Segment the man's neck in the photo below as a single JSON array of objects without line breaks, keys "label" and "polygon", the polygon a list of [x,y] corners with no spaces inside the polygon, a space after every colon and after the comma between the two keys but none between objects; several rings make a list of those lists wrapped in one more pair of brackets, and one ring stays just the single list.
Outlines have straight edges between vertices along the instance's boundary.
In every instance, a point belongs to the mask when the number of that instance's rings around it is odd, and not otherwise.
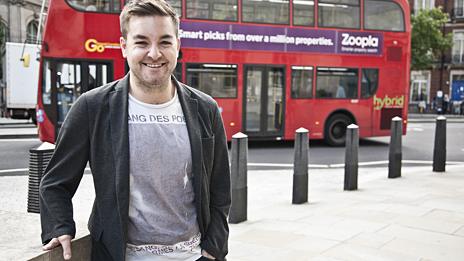
[{"label": "man's neck", "polygon": [[138,100],[145,103],[152,104],[161,104],[165,103],[169,101],[174,97],[175,91],[175,86],[171,80],[169,80],[166,86],[161,86],[153,88],[146,87],[139,84],[135,82],[131,76],[130,81],[130,86],[129,91],[132,96]]}]

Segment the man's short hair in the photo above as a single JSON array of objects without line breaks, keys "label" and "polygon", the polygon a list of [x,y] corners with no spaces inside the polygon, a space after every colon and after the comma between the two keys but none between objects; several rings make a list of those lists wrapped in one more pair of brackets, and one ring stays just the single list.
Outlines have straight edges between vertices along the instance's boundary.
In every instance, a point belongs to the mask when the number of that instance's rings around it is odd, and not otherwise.
[{"label": "man's short hair", "polygon": [[128,25],[131,17],[136,16],[140,17],[147,16],[165,16],[170,17],[175,27],[176,38],[178,37],[179,25],[179,19],[177,14],[173,8],[167,3],[163,0],[130,0],[124,7],[120,15],[120,27],[122,36],[126,39],[128,31]]}]

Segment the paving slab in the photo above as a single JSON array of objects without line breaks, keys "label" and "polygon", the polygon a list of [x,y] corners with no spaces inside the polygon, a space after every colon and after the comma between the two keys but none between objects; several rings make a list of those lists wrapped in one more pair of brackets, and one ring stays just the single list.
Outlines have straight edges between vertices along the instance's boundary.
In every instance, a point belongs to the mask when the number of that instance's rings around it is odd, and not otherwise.
[{"label": "paving slab", "polygon": [[[292,170],[256,170],[248,172],[248,221],[230,225],[230,253],[227,260],[233,261],[266,260],[401,260],[464,260],[464,212],[463,203],[464,165],[447,166],[446,173],[432,173],[431,166],[423,167],[403,167],[403,178],[391,180],[387,178],[387,168],[359,168],[359,191],[343,191],[343,169],[325,169],[311,170],[309,176],[310,191],[308,204],[291,205]],[[2,176],[0,180],[0,225],[0,260],[26,260],[41,253],[40,234],[40,221],[38,215],[26,213],[27,203],[27,176]],[[94,196],[91,174],[85,175],[73,201],[75,205],[74,215],[77,224],[78,238],[88,233],[86,223],[90,213]]]}]

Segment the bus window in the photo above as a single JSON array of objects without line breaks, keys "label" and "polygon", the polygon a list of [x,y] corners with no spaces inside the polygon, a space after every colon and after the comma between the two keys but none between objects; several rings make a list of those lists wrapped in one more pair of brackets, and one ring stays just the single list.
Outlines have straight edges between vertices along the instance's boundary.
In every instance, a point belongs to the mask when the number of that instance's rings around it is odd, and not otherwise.
[{"label": "bus window", "polygon": [[238,5],[237,0],[199,0],[197,1],[187,1],[187,18],[202,19],[216,20],[231,21],[237,21]]},{"label": "bus window", "polygon": [[51,70],[52,70],[50,62],[47,60],[45,60],[43,64],[44,72],[43,78],[42,81],[42,101],[44,105],[50,105],[51,103]]},{"label": "bus window", "polygon": [[[176,14],[180,17],[182,16],[182,0],[166,0],[167,3],[175,10]],[[125,0],[124,3],[125,4],[126,4],[131,0]]]},{"label": "bus window", "polygon": [[305,26],[313,26],[314,24],[314,1],[312,0],[296,0],[294,1],[293,2],[293,23],[294,25]]},{"label": "bus window", "polygon": [[354,99],[358,97],[358,69],[352,68],[317,68],[317,76],[316,95],[317,98],[336,98],[341,99],[345,98]]},{"label": "bus window", "polygon": [[350,28],[360,28],[360,0],[318,0],[318,25],[322,27]]},{"label": "bus window", "polygon": [[362,73],[361,92],[361,97],[364,98],[368,98],[373,96],[376,92],[378,88],[378,69],[362,69]]},{"label": "bus window", "polygon": [[173,9],[174,9],[180,18],[182,15],[182,1],[180,0],[167,0],[166,2],[170,4]]},{"label": "bus window", "polygon": [[404,19],[404,15],[402,9],[397,3],[393,2],[386,1],[366,0],[364,10],[365,14],[364,25],[365,29],[377,30],[392,31],[405,31]]},{"label": "bus window", "polygon": [[281,0],[277,1],[267,0],[260,1],[252,0],[242,0],[242,22],[262,23],[283,24],[289,24],[289,0]]},{"label": "bus window", "polygon": [[186,80],[188,85],[198,89],[210,95],[215,98],[236,98],[237,94],[237,65],[215,64],[187,64],[186,74],[187,78]]},{"label": "bus window", "polygon": [[67,0],[68,4],[73,7],[80,11],[98,12],[107,13],[117,13],[121,11],[120,2],[119,0]]},{"label": "bus window", "polygon": [[182,64],[178,62],[173,73],[174,77],[179,81],[182,81]]},{"label": "bus window", "polygon": [[291,98],[312,98],[313,73],[313,67],[297,66],[292,66],[292,75]]},{"label": "bus window", "polygon": [[58,122],[63,122],[65,117],[75,100],[81,93],[82,89],[80,64],[64,63],[57,63],[56,68],[56,76],[57,100],[58,118]]}]

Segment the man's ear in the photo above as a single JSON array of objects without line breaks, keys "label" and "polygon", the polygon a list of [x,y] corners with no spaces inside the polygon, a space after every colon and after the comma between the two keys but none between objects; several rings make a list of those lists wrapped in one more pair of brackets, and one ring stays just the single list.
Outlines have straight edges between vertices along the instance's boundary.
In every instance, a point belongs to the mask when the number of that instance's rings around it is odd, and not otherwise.
[{"label": "man's ear", "polygon": [[126,50],[127,46],[126,41],[124,38],[124,37],[121,36],[120,39],[120,45],[122,53],[122,55],[125,59],[127,57]]}]

